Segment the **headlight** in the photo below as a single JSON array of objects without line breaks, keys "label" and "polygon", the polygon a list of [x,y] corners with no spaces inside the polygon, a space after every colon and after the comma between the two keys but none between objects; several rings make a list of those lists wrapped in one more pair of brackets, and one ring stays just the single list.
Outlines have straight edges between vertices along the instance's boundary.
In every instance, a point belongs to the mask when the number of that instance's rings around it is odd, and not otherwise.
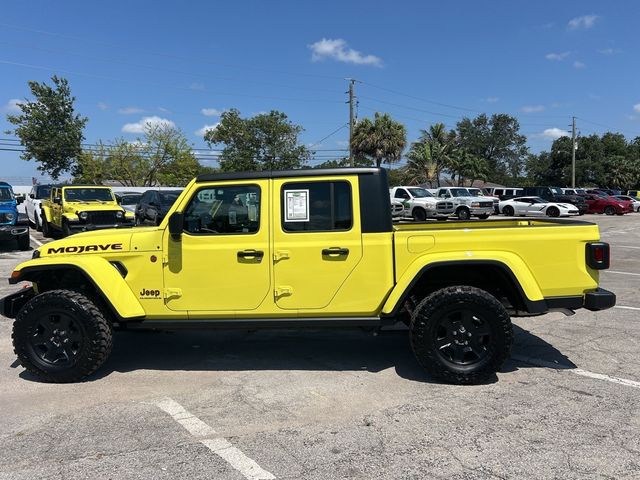
[{"label": "headlight", "polygon": [[122,211],[118,211],[117,213],[116,211],[116,218],[121,219],[125,216],[124,215]]},{"label": "headlight", "polygon": [[471,207],[480,207],[480,203],[478,202],[471,202]]},{"label": "headlight", "polygon": [[9,222],[10,221],[14,220],[15,216],[13,213],[6,213],[5,216],[6,214],[6,218]]},{"label": "headlight", "polygon": [[83,220],[87,220],[88,216],[88,213],[86,212],[80,212],[78,215],[79,218]]}]

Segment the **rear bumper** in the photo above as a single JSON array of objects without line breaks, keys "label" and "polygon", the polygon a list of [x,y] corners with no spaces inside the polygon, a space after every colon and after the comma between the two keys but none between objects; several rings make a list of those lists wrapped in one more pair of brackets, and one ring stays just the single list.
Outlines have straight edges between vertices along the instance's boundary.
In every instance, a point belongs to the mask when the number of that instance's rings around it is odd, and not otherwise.
[{"label": "rear bumper", "polygon": [[595,291],[588,292],[583,296],[553,297],[545,298],[545,300],[548,310],[563,309],[574,310],[582,308],[592,311],[598,311],[612,308],[616,303],[616,295],[612,292],[598,287]]}]

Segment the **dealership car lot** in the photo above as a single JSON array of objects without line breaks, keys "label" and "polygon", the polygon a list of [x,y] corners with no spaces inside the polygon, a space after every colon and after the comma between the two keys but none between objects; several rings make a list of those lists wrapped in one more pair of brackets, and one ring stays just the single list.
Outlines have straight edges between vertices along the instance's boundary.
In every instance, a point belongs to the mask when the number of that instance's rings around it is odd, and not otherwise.
[{"label": "dealership car lot", "polygon": [[[578,219],[598,222],[604,240],[612,243],[612,269],[601,274],[602,286],[618,295],[618,307],[600,312],[579,311],[569,318],[557,312],[540,317],[514,319],[516,338],[512,358],[494,381],[478,386],[454,386],[435,383],[422,372],[409,351],[406,331],[398,329],[382,332],[311,330],[140,332],[117,332],[112,357],[98,374],[84,383],[60,385],[38,383],[16,364],[11,345],[11,321],[0,317],[0,478],[318,478],[546,478],[637,477],[640,466],[640,361],[637,356],[640,339],[640,242],[640,214],[622,216],[589,215]],[[0,248],[0,276],[7,277],[15,265],[30,256],[30,252],[18,252],[3,244]],[[0,282],[2,297],[16,288]],[[33,245],[46,240],[38,233],[32,232]]]}]

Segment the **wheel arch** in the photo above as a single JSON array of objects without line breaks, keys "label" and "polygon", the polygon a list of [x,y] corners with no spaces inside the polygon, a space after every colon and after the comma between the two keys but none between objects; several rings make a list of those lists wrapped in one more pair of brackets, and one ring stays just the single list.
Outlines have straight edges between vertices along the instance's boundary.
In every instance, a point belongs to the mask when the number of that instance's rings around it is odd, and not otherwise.
[{"label": "wheel arch", "polygon": [[145,312],[140,303],[124,279],[127,270],[117,262],[110,262],[101,258],[92,258],[90,262],[83,261],[78,258],[74,258],[72,263],[67,259],[48,264],[39,264],[25,265],[11,276],[10,283],[14,284],[23,281],[33,282],[37,287],[38,293],[50,290],[62,288],[77,289],[95,296],[107,307],[117,320],[137,319],[145,316]]},{"label": "wheel arch", "polygon": [[502,301],[508,303],[512,312],[516,314],[524,312],[531,314],[541,314],[549,309],[530,271],[518,268],[518,276],[514,272],[514,268],[503,261],[490,259],[437,260],[424,265],[416,271],[410,268],[398,281],[395,288],[387,300],[382,310],[382,315],[396,317],[401,311],[406,301],[413,295],[424,295],[448,286],[459,285],[466,285],[480,288],[493,294]]}]

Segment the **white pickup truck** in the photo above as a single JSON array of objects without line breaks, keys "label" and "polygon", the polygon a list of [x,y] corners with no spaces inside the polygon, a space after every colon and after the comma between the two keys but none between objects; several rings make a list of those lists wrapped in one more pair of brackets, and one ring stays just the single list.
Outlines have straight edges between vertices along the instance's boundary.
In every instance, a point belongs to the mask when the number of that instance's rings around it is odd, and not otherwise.
[{"label": "white pickup truck", "polygon": [[390,189],[391,202],[401,201],[405,207],[404,215],[412,217],[416,221],[424,221],[428,218],[433,218],[443,221],[453,214],[454,210],[454,202],[446,200],[439,200],[424,188],[413,186],[398,186]]},{"label": "white pickup truck", "polygon": [[483,219],[487,219],[494,210],[494,201],[491,199],[484,199],[480,197],[472,195],[466,188],[458,187],[442,187],[436,190],[436,197],[453,202],[455,214],[460,220],[467,220],[474,216]]}]

